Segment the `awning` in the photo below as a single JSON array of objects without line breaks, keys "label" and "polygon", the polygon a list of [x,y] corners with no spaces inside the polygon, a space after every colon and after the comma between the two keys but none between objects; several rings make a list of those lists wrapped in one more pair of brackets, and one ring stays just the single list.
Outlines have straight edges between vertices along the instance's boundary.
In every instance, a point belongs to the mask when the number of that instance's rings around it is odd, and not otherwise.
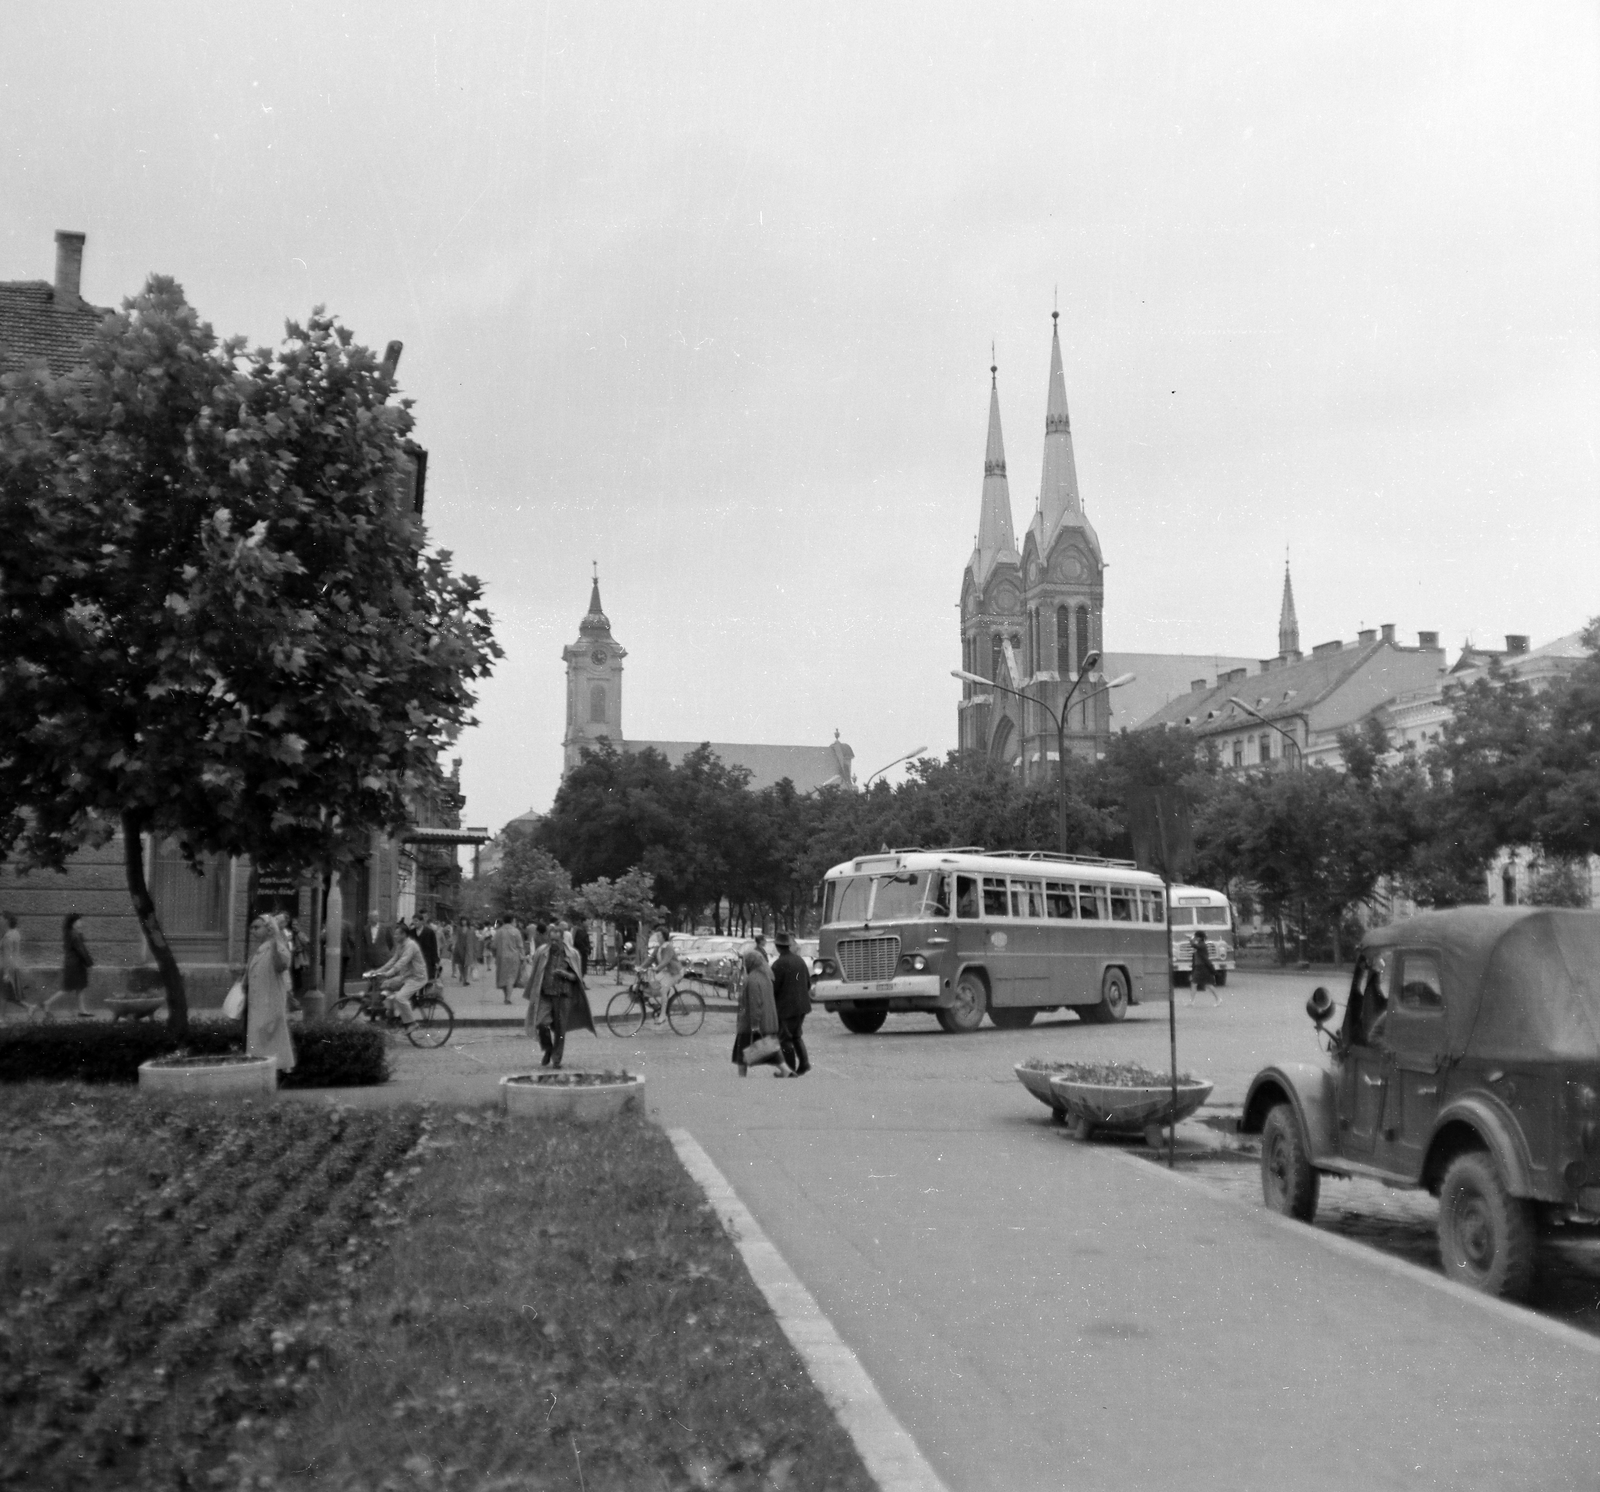
[{"label": "awning", "polygon": [[427,826],[411,826],[399,836],[403,843],[447,845],[469,844],[476,846],[487,842],[493,837],[486,828],[477,827],[464,829]]}]

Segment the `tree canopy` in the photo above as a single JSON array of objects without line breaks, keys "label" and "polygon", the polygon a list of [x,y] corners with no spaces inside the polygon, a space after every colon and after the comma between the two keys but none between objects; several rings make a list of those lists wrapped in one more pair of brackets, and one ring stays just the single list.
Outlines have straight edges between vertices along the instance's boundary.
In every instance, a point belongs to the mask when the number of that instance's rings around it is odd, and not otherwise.
[{"label": "tree canopy", "polygon": [[413,418],[375,357],[320,309],[275,351],[217,339],[172,280],[157,276],[100,327],[81,368],[57,378],[40,371],[7,376],[0,404],[0,519],[16,538],[0,556],[0,851],[26,865],[60,868],[76,849],[123,831],[133,905],[165,978],[173,1020],[186,1021],[183,985],[142,876],[141,835],[171,836],[190,858],[218,851],[296,867],[337,863],[357,829],[400,829],[412,794],[438,780],[438,753],[470,720],[473,684],[499,655],[477,580],[453,574],[449,554],[428,552],[421,525],[403,497],[404,441]]}]

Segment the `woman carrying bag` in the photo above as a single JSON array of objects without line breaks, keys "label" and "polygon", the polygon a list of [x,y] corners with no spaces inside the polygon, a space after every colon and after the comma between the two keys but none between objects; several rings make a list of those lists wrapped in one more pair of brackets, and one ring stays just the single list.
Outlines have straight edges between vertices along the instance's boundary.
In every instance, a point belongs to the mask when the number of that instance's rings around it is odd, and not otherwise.
[{"label": "woman carrying bag", "polygon": [[752,949],[743,954],[743,976],[739,996],[737,1029],[732,1056],[741,1077],[747,1076],[749,1066],[770,1063],[776,1067],[775,1076],[786,1076],[781,1064],[778,1018],[770,973],[759,953]]}]

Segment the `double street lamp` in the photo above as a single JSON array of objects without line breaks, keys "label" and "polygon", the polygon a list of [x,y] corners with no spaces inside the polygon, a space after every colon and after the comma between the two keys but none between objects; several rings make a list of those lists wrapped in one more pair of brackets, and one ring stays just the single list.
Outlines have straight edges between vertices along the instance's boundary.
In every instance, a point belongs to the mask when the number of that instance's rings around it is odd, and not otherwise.
[{"label": "double street lamp", "polygon": [[1297,770],[1304,762],[1299,744],[1291,734],[1241,699],[1229,696],[1229,702],[1277,733],[1286,743],[1285,756],[1290,770]]},{"label": "double street lamp", "polygon": [[[975,673],[964,670],[951,670],[952,676],[962,681],[997,690],[1040,706],[1056,726],[1058,738],[1058,835],[1060,852],[1068,854],[1068,799],[1065,763],[1065,728],[1071,703],[1078,688],[1098,664],[1101,657],[1100,652],[1091,652],[1082,660],[1077,677],[1073,679],[1058,713],[1043,699],[1004,685]],[[1084,702],[1134,681],[1137,676],[1130,671],[1115,678],[1082,697]]]}]

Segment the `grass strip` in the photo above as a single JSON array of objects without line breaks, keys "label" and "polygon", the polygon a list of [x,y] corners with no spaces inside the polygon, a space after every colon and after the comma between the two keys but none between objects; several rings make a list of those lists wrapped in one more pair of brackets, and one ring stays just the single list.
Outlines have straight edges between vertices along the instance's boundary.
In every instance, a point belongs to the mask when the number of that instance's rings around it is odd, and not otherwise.
[{"label": "grass strip", "polygon": [[236,1427],[225,1463],[229,1486],[404,1489],[532,1487],[597,1492],[609,1489],[832,1489],[867,1492],[874,1484],[770,1312],[723,1229],[658,1128],[631,1114],[594,1128],[463,1115],[441,1120],[418,1146],[419,1172],[398,1197],[394,1246],[346,1277],[354,1288],[318,1339],[329,1360],[315,1394],[272,1420],[250,1419]]}]

